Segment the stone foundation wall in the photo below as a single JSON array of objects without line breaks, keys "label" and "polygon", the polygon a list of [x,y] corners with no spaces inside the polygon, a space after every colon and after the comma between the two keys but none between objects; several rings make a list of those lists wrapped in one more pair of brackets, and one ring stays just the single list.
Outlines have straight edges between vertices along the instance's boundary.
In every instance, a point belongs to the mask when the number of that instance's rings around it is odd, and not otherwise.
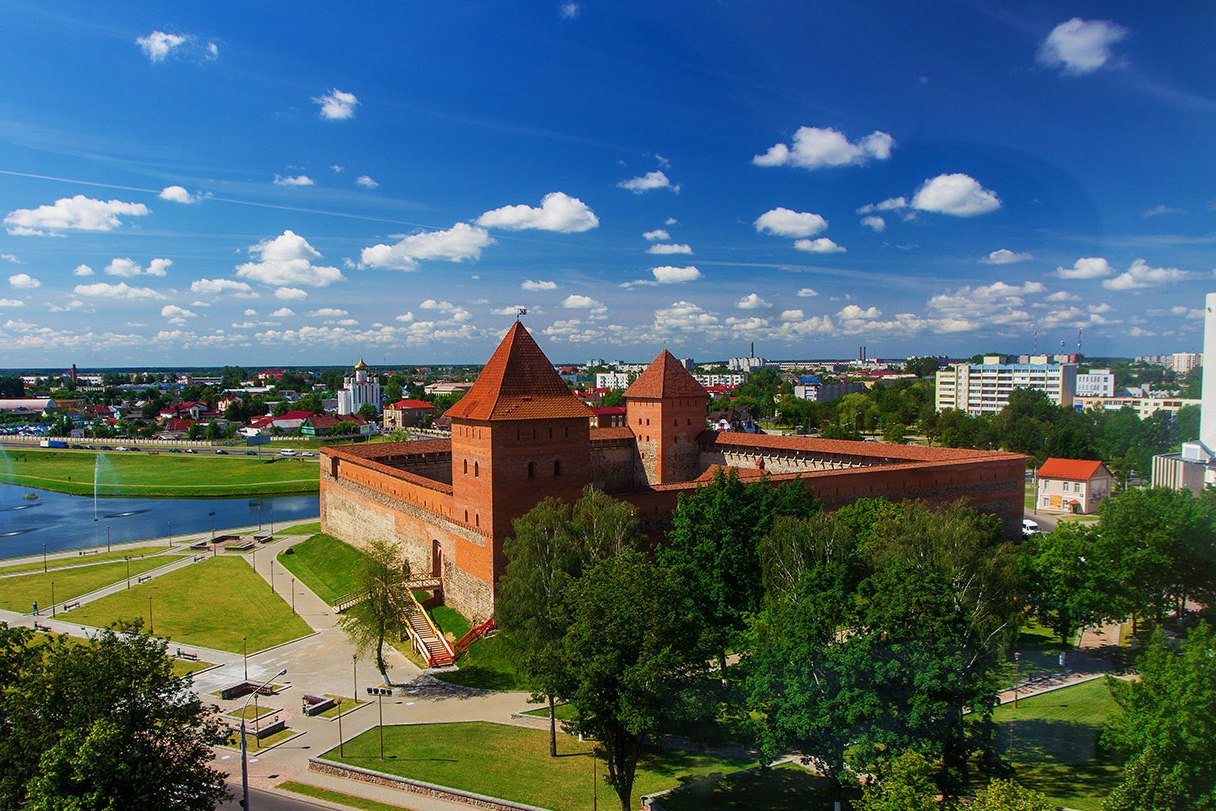
[{"label": "stone foundation wall", "polygon": [[495,811],[545,811],[545,809],[448,787],[338,763],[317,758],[310,758],[308,770],[336,777],[355,780],[445,801],[457,803],[464,806]]},{"label": "stone foundation wall", "polygon": [[593,442],[591,446],[591,457],[593,481],[595,487],[609,493],[616,493],[633,489],[637,483],[637,452],[634,443],[628,440],[610,442]]}]

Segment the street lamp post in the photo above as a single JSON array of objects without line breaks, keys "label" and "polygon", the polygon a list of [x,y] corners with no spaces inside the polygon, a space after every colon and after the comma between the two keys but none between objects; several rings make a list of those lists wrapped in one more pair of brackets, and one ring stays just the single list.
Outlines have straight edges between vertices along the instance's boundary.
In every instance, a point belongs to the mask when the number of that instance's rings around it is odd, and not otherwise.
[{"label": "street lamp post", "polygon": [[247,636],[242,636],[243,644],[243,650],[244,672],[244,679],[247,683],[248,679],[247,656]]},{"label": "street lamp post", "polygon": [[168,520],[168,531],[169,547],[172,548],[173,542],[173,538],[171,517]]},{"label": "street lamp post", "polygon": [[44,573],[48,572],[47,571],[47,546],[44,542],[43,547],[43,553]]},{"label": "street lamp post", "polygon": [[127,577],[127,587],[128,591],[131,587],[130,578],[130,556],[125,556],[126,567]]},{"label": "street lamp post", "polygon": [[357,701],[357,665],[358,655],[356,654],[352,656],[352,695],[354,696],[354,700]]},{"label": "street lamp post", "polygon": [[262,529],[262,504],[259,502],[257,506],[258,510],[259,520],[259,533]]},{"label": "street lamp post", "polygon": [[273,504],[269,508],[269,530],[272,535],[274,531],[273,526]]},{"label": "street lamp post", "polygon": [[214,541],[215,537],[215,511],[209,511],[209,515],[211,523],[211,540]]},{"label": "street lamp post", "polygon": [[1020,659],[1021,655],[1020,651],[1015,651],[1014,655],[1015,661],[1015,672],[1014,695],[1014,707],[1016,711],[1018,704],[1018,695],[1020,676]]},{"label": "street lamp post", "polygon": [[50,585],[51,595],[51,603],[52,617],[54,617],[56,612],[55,605],[55,596],[54,581],[51,581]]},{"label": "street lamp post", "polygon": [[246,733],[246,711],[250,699],[256,697],[260,691],[274,679],[287,673],[288,669],[284,668],[256,688],[250,697],[246,699],[241,711],[241,723],[240,732],[241,738],[242,794],[242,807],[245,811],[249,810],[249,800]]},{"label": "street lamp post", "polygon": [[378,694],[379,714],[379,733],[380,759],[384,761],[384,742],[383,719],[383,693]]},{"label": "street lamp post", "polygon": [[154,634],[154,627],[152,609],[152,597],[150,594],[148,598],[149,608],[149,635]]},{"label": "street lamp post", "polygon": [[294,582],[294,576],[291,579],[291,606],[294,615],[296,612],[295,605]]},{"label": "street lamp post", "polygon": [[111,548],[111,529],[109,525],[107,525],[107,553],[109,553]]}]

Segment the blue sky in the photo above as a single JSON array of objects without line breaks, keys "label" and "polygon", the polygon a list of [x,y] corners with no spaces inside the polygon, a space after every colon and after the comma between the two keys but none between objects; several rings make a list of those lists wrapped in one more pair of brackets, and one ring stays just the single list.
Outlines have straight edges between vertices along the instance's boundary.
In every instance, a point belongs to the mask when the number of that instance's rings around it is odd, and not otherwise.
[{"label": "blue sky", "polygon": [[799,2],[310,3],[287,12],[269,3],[0,3],[0,366],[220,364],[482,362],[522,305],[526,322],[555,361],[599,357],[647,360],[664,347],[702,360],[756,352],[770,358],[852,357],[863,343],[873,357],[1031,350],[1035,329],[1040,350],[1074,347],[1080,327],[1090,356],[1200,350],[1202,296],[1216,287],[1216,7],[1209,3],[953,3]]}]

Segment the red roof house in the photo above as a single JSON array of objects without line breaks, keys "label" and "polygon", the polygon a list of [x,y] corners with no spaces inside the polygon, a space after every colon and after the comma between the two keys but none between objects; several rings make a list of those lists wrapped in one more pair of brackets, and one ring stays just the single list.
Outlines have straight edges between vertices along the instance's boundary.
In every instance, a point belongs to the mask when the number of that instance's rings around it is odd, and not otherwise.
[{"label": "red roof house", "polygon": [[1090,514],[1095,511],[1099,502],[1112,492],[1114,476],[1101,461],[1048,458],[1038,470],[1035,501],[1035,509],[1047,512]]}]

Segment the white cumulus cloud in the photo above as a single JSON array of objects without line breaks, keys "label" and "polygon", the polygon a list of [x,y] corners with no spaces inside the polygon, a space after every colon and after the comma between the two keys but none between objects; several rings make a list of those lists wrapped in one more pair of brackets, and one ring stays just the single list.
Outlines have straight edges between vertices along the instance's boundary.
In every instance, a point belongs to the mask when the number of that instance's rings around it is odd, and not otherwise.
[{"label": "white cumulus cloud", "polygon": [[216,296],[227,294],[232,294],[242,298],[253,297],[252,288],[248,283],[229,279],[214,279],[202,278],[192,282],[190,289],[193,294]]},{"label": "white cumulus cloud", "polygon": [[807,212],[798,212],[782,207],[777,207],[766,212],[755,220],[754,225],[757,232],[786,237],[808,237],[823,232],[828,226],[827,220],[818,214]]},{"label": "white cumulus cloud", "polygon": [[344,120],[352,118],[355,112],[355,107],[360,103],[353,93],[339,90],[335,88],[319,97],[315,97],[311,100],[320,106],[320,114],[322,118],[329,120]]},{"label": "white cumulus cloud", "polygon": [[642,233],[643,238],[649,241],[666,241],[671,239],[668,231],[664,229],[656,229]]},{"label": "white cumulus cloud", "polygon": [[25,305],[24,301],[18,299],[0,298],[0,307],[5,308],[10,308],[21,307]]},{"label": "white cumulus cloud", "polygon": [[1054,275],[1064,279],[1089,279],[1100,278],[1112,275],[1115,271],[1108,261],[1101,257],[1084,257],[1076,260],[1072,268],[1058,267]]},{"label": "white cumulus cloud", "polygon": [[698,268],[694,266],[679,267],[667,266],[652,267],[651,272],[657,282],[661,284],[683,283],[700,279],[702,275]]},{"label": "white cumulus cloud", "polygon": [[825,237],[814,239],[800,239],[795,241],[794,246],[797,250],[814,253],[839,253],[847,251],[844,247]]},{"label": "white cumulus cloud", "polygon": [[763,309],[772,307],[772,303],[761,298],[757,293],[753,292],[741,298],[737,301],[736,306],[741,309]]},{"label": "white cumulus cloud", "polygon": [[666,174],[661,169],[619,182],[617,187],[639,194],[658,189],[669,189],[674,192],[680,192],[680,185],[672,183]]},{"label": "white cumulus cloud", "polygon": [[322,287],[344,279],[342,272],[335,267],[314,264],[312,260],[321,258],[321,254],[303,237],[290,230],[286,230],[277,237],[252,245],[248,250],[257,260],[238,265],[235,272],[238,276],[273,287],[299,286],[312,287]]},{"label": "white cumulus cloud", "polygon": [[1110,21],[1073,18],[1056,26],[1044,40],[1038,51],[1038,61],[1043,65],[1060,68],[1063,73],[1077,75],[1092,73],[1109,64],[1114,56],[1112,47],[1127,36],[1127,29]]},{"label": "white cumulus cloud", "polygon": [[287,307],[282,307],[270,313],[271,317],[279,318],[290,317],[295,315],[294,311]]},{"label": "white cumulus cloud", "polygon": [[781,311],[780,319],[784,321],[799,321],[805,318],[803,309],[789,309]]},{"label": "white cumulus cloud", "polygon": [[564,299],[562,303],[563,307],[569,309],[605,310],[604,304],[588,296],[579,294],[571,294]]},{"label": "white cumulus cloud", "polygon": [[654,255],[663,255],[692,254],[693,250],[690,245],[678,243],[662,243],[650,245],[646,253]]},{"label": "white cumulus cloud", "polygon": [[886,227],[886,222],[884,218],[874,215],[870,215],[862,218],[861,223],[864,226],[869,228],[875,232],[880,233],[884,231]]},{"label": "white cumulus cloud", "polygon": [[940,175],[926,181],[912,199],[911,206],[918,210],[962,217],[969,217],[989,213],[1000,208],[1001,203],[996,193],[984,188],[977,180],[961,172]]},{"label": "white cumulus cloud", "polygon": [[1002,248],[990,252],[987,256],[980,259],[981,263],[992,265],[1004,265],[1017,263],[1034,259],[1030,253],[1022,252],[1016,252],[1009,249]]},{"label": "white cumulus cloud", "polygon": [[73,291],[75,295],[87,298],[101,298],[119,300],[163,300],[165,296],[148,287],[133,287],[124,282],[113,284],[100,282],[91,284],[76,285]]},{"label": "white cumulus cloud", "polygon": [[283,176],[276,174],[273,181],[275,185],[293,187],[313,186],[315,183],[313,179],[307,175]]},{"label": "white cumulus cloud", "polygon": [[464,223],[457,223],[447,230],[423,232],[405,237],[393,245],[380,244],[364,248],[361,253],[360,266],[411,271],[418,269],[420,260],[436,259],[454,262],[479,259],[483,249],[495,241],[484,228]]},{"label": "white cumulus cloud", "polygon": [[310,315],[316,317],[342,317],[350,314],[347,310],[336,308],[320,308],[311,312]]},{"label": "white cumulus cloud", "polygon": [[811,288],[802,288],[797,291],[796,295],[799,297],[816,297],[820,294],[817,291]]},{"label": "white cumulus cloud", "polygon": [[8,277],[9,284],[13,287],[19,289],[33,289],[41,286],[41,282],[37,279],[25,273],[18,273]]},{"label": "white cumulus cloud", "polygon": [[197,317],[197,314],[189,310],[176,305],[164,305],[161,310],[161,316],[172,320],[177,320]]},{"label": "white cumulus cloud", "polygon": [[526,280],[521,283],[521,288],[526,291],[530,291],[535,292],[553,290],[557,288],[556,282],[545,280]]},{"label": "white cumulus cloud", "polygon": [[179,185],[171,185],[163,188],[159,194],[159,198],[168,201],[183,204],[192,204],[198,201],[199,197],[191,194],[188,190]]},{"label": "white cumulus cloud", "polygon": [[293,301],[307,299],[308,293],[302,289],[291,287],[280,287],[275,289],[274,294],[275,298],[284,301]]},{"label": "white cumulus cloud", "polygon": [[362,175],[355,179],[355,185],[361,188],[369,190],[377,188],[380,184],[368,175]]},{"label": "white cumulus cloud", "polygon": [[518,230],[531,229],[551,231],[562,233],[581,233],[599,226],[599,221],[594,212],[583,202],[562,192],[551,192],[544,197],[539,208],[523,205],[509,205],[483,213],[477,220],[478,226],[501,228],[505,230]]},{"label": "white cumulus cloud", "polygon": [[123,224],[122,217],[147,216],[150,212],[146,205],[115,200],[104,201],[90,198],[83,195],[58,199],[52,204],[40,206],[34,209],[17,209],[10,212],[4,221],[10,235],[52,235],[69,230],[100,232],[112,231]]},{"label": "white cumulus cloud", "polygon": [[187,37],[157,30],[136,39],[136,42],[151,62],[156,63],[162,62],[174,49],[179,47],[187,41]]},{"label": "white cumulus cloud", "polygon": [[792,147],[782,143],[775,144],[764,153],[753,156],[753,164],[760,166],[792,166],[809,169],[854,165],[864,163],[871,159],[884,160],[889,158],[895,142],[892,136],[884,132],[876,131],[854,142],[850,142],[844,134],[834,128],[799,127],[795,133]]},{"label": "white cumulus cloud", "polygon": [[95,275],[93,269],[89,266],[85,264],[78,264],[73,271],[73,275],[82,277]]},{"label": "white cumulus cloud", "polygon": [[1189,272],[1176,268],[1156,268],[1149,266],[1145,260],[1137,259],[1126,272],[1112,278],[1103,280],[1102,284],[1104,288],[1117,291],[1122,291],[1147,288],[1162,284],[1179,282],[1192,276]]}]

